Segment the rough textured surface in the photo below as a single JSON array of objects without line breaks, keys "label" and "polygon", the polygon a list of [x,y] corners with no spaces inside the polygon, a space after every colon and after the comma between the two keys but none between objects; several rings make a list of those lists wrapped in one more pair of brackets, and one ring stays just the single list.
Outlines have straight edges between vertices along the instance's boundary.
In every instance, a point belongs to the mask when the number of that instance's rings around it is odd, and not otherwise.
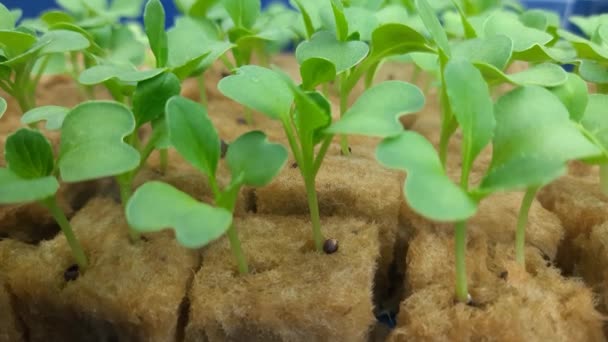
[{"label": "rough textured surface", "polygon": [[575,266],[574,273],[582,276],[589,285],[593,286],[596,292],[600,294],[602,303],[601,308],[603,312],[608,312],[608,222],[600,225],[594,226],[589,234],[581,234],[573,241],[573,245],[580,251],[580,258]]},{"label": "rough textured surface", "polygon": [[410,243],[408,262],[409,287],[414,291],[401,305],[398,327],[391,335],[389,341],[477,341],[481,340],[502,341],[604,341],[602,330],[602,316],[595,310],[591,291],[580,281],[563,278],[556,269],[546,262],[537,249],[532,247],[527,247],[527,271],[514,263],[513,246],[492,243],[483,236],[472,237],[468,239],[467,259],[469,290],[475,304],[471,306],[454,302],[454,277],[452,264],[453,256],[453,238],[448,230],[444,234],[421,230]]},{"label": "rough textured surface", "polygon": [[559,265],[568,273],[574,272],[582,251],[580,240],[578,244],[574,243],[577,239],[587,239],[593,227],[608,221],[608,197],[601,192],[598,177],[579,177],[571,175],[566,175],[541,190],[538,197],[544,207],[553,212],[560,218],[566,231],[566,237],[559,251],[558,260]]},{"label": "rough textured surface", "polygon": [[4,280],[0,274],[0,342],[20,342],[24,341],[23,334],[21,330],[20,323],[18,318],[13,311],[13,301]]},{"label": "rough textured surface", "polygon": [[[389,268],[393,262],[395,244],[397,240],[399,227],[398,219],[402,195],[401,175],[397,173],[383,169],[379,164],[364,157],[355,155],[347,157],[336,154],[327,156],[317,176],[316,185],[321,217],[336,216],[361,218],[378,224],[381,249],[381,256],[379,264],[379,287],[385,286],[387,281]],[[270,185],[255,190],[255,195],[258,213],[282,215],[309,215],[309,209],[303,177],[298,169],[288,165],[283,171]]]},{"label": "rough textured surface", "polygon": [[50,241],[44,241],[37,247],[9,240],[0,241],[0,271],[5,275],[7,286],[14,295],[16,309],[28,331],[29,341],[94,341],[107,340],[130,341],[169,341],[175,338],[180,305],[186,293],[187,284],[197,266],[198,258],[196,254],[177,246],[172,235],[163,233],[150,235],[147,240],[132,245],[128,240],[127,227],[121,207],[108,199],[94,199],[72,219],[72,225],[90,260],[90,265],[86,272],[73,282],[64,281],[64,272],[73,262],[63,234]]},{"label": "rough textured surface", "polygon": [[254,215],[235,221],[253,274],[241,277],[237,276],[227,238],[220,240],[209,247],[203,254],[203,266],[196,276],[191,293],[190,321],[186,330],[186,341],[365,341],[370,327],[375,321],[372,312],[372,286],[379,246],[377,238],[377,226],[354,218],[346,219],[329,218],[322,221],[326,234],[339,240],[340,247],[337,253],[330,255],[320,254],[311,250],[310,237],[310,222],[305,218]]}]

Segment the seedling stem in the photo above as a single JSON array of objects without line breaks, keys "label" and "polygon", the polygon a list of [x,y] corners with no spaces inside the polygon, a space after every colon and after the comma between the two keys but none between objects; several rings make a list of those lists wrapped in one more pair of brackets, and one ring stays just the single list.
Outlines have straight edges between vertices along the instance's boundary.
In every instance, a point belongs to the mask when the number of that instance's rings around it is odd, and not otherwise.
[{"label": "seedling stem", "polygon": [[315,186],[315,176],[309,177],[305,177],[305,184],[307,193],[309,208],[311,216],[312,227],[313,231],[313,238],[316,251],[322,251],[323,249],[324,238],[321,232],[321,227],[319,209],[318,201]]},{"label": "seedling stem", "polygon": [[72,253],[81,271],[84,271],[88,267],[88,263],[87,258],[82,247],[76,238],[69,222],[63,211],[58,207],[55,197],[50,197],[42,201],[42,204],[47,207],[56,221],[59,225],[72,251]]},{"label": "seedling stem", "polygon": [[[350,92],[347,87],[347,83],[348,77],[344,75],[340,75],[340,117],[342,118],[348,108],[348,100]],[[341,150],[343,155],[346,156],[350,155],[348,143],[348,139],[346,135],[341,135],[340,140]]]},{"label": "seedling stem", "polygon": [[529,210],[538,189],[539,188],[533,187],[532,188],[528,188],[522,201],[519,214],[516,233],[516,247],[515,251],[516,255],[516,260],[521,266],[525,266],[525,236],[526,228],[528,217]]},{"label": "seedling stem", "polygon": [[467,275],[466,270],[466,229],[467,231],[466,221],[461,221],[456,223],[455,228],[455,254],[456,276],[456,296],[458,301],[465,303],[468,301]]}]

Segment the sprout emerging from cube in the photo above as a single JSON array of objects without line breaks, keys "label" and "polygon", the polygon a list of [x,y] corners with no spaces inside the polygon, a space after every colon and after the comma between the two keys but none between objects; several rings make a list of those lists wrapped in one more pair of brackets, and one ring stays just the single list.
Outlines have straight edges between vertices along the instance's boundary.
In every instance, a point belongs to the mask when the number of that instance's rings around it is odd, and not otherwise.
[{"label": "sprout emerging from cube", "polygon": [[249,270],[232,218],[241,186],[263,186],[271,182],[283,167],[287,159],[287,152],[283,146],[269,142],[263,132],[255,131],[244,134],[230,144],[226,156],[226,160],[232,175],[230,183],[222,188],[217,179],[217,169],[221,152],[220,139],[204,107],[192,101],[176,96],[167,103],[167,124],[171,143],[184,158],[207,177],[215,202],[215,206],[200,202],[167,184],[156,182],[147,183],[140,187],[129,201],[126,209],[127,219],[130,225],[139,232],[147,232],[158,231],[169,227],[174,229],[178,243],[190,248],[198,248],[206,245],[225,234],[227,234],[240,274],[246,274]]}]

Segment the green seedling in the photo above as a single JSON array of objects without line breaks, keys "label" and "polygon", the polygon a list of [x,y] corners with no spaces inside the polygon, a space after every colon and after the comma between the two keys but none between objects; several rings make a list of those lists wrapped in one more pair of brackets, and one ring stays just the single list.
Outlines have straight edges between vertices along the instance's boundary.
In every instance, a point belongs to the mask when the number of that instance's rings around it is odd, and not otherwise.
[{"label": "green seedling", "polygon": [[[296,57],[301,66],[303,80],[311,70],[319,70],[320,60],[324,60],[332,64],[335,68],[333,76],[330,69],[326,67],[322,81],[326,83],[338,79],[340,106],[340,115],[343,116],[348,110],[349,98],[354,87],[364,77],[366,88],[371,87],[374,76],[382,62],[389,57],[415,52],[428,52],[433,51],[425,37],[415,30],[403,24],[391,23],[381,25],[377,22],[371,21],[365,21],[367,25],[355,25],[354,17],[340,2],[331,0],[331,8],[333,15],[333,26],[331,30],[324,30],[313,33],[314,28],[307,18],[311,17],[302,2],[296,1],[304,19],[308,34],[309,40],[301,43],[296,50]],[[347,138],[342,135],[341,146],[343,155],[349,155]],[[371,31],[369,44],[357,39],[361,33]],[[352,31],[352,27],[356,27],[359,31]],[[358,10],[352,7],[350,12]],[[348,18],[354,19],[349,23]],[[305,81],[304,85],[310,87]]]},{"label": "green seedling", "polygon": [[49,60],[50,56],[54,54],[75,52],[87,49],[91,43],[79,33],[67,30],[60,29],[48,31],[39,37],[34,32],[22,27],[15,29],[15,19],[13,14],[0,4],[0,21],[4,24],[0,31],[0,87],[17,101],[22,111],[26,112],[35,106],[35,95],[37,86]]},{"label": "green seedling", "polygon": [[[245,66],[238,69],[236,74],[222,79],[218,86],[219,90],[228,97],[254,110],[261,112],[270,118],[281,122],[305,184],[311,218],[314,245],[317,250],[321,252],[324,241],[321,228],[315,180],[335,133],[342,133],[337,130],[333,131],[324,131],[331,123],[330,103],[322,94],[296,86],[287,76],[280,72],[256,66]],[[389,126],[396,130],[400,125],[396,118],[396,113],[411,113],[420,109],[424,101],[423,96],[417,88],[404,82],[392,81],[370,88],[352,107],[348,112],[354,117],[360,117],[371,111],[379,114],[382,119],[365,121],[362,125],[372,127],[384,127]],[[323,73],[315,74],[316,69],[311,67],[309,75],[303,69],[305,82],[313,85],[324,80]],[[326,65],[329,70],[336,69],[332,65],[320,60],[320,66]],[[274,93],[272,97],[265,96],[270,89]],[[408,97],[409,101],[400,101],[404,97]]]},{"label": "green seedling", "polygon": [[8,165],[7,168],[0,168],[0,204],[9,204],[38,202],[48,209],[61,229],[72,251],[72,255],[83,272],[87,267],[87,258],[82,247],[78,241],[65,214],[58,205],[56,199],[56,194],[59,188],[59,183],[55,175],[55,160],[50,142],[39,132],[23,128],[12,134],[7,138],[5,148],[5,158]]},{"label": "green seedling", "polygon": [[[466,238],[466,221],[477,212],[478,202],[493,192],[537,188],[549,182],[565,172],[565,164],[567,160],[598,155],[598,149],[588,142],[569,119],[567,110],[555,95],[546,89],[535,86],[521,86],[502,97],[495,106],[492,102],[488,86],[481,73],[472,63],[464,59],[454,59],[446,63],[444,75],[447,101],[462,132],[461,176],[459,185],[453,184],[448,177],[439,157],[432,145],[418,133],[398,131],[393,128],[384,130],[368,129],[366,124],[373,112],[351,118],[347,115],[342,121],[349,124],[335,123],[328,131],[333,131],[340,126],[339,132],[384,137],[377,149],[376,156],[380,163],[389,168],[406,171],[408,175],[404,188],[407,203],[418,213],[433,220],[455,223],[456,296],[459,301],[466,302],[469,298],[465,266]],[[473,162],[479,154],[490,142],[494,143],[492,162],[481,183],[475,187],[470,186],[469,179]],[[523,254],[522,240],[517,242],[518,254]]]},{"label": "green seedling", "polygon": [[230,144],[226,156],[226,160],[232,175],[230,183],[221,189],[217,179],[217,169],[220,158],[220,139],[204,107],[192,101],[179,97],[173,97],[167,104],[167,123],[171,143],[184,158],[207,177],[215,202],[215,207],[198,201],[169,185],[158,182],[146,183],[137,190],[127,205],[126,213],[129,224],[141,233],[158,231],[170,227],[175,230],[177,241],[188,248],[199,248],[208,244],[226,233],[240,273],[245,274],[249,272],[248,265],[232,219],[239,192],[242,186],[263,186],[271,182],[284,166],[287,159],[287,152],[283,146],[269,142],[263,132],[255,131],[244,134]]}]

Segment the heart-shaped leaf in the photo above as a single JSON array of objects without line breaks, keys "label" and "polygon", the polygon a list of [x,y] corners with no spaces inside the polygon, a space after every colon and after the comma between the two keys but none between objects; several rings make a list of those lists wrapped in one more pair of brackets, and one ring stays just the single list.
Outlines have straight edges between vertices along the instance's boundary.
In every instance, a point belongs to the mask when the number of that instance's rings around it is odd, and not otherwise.
[{"label": "heart-shaped leaf", "polygon": [[416,0],[416,6],[418,10],[418,13],[426,28],[429,32],[433,40],[441,52],[446,56],[451,56],[451,51],[448,38],[446,33],[442,26],[433,9],[426,0]]},{"label": "heart-shaped leaf", "polygon": [[115,102],[101,101],[90,101],[79,105],[70,111],[64,120],[61,132],[61,139],[59,165],[62,179],[67,182],[75,182],[119,175],[132,170],[140,164],[140,155],[136,149],[124,142],[124,138],[135,130],[135,120],[132,113],[123,105]]},{"label": "heart-shaped leaf", "polygon": [[224,7],[230,16],[236,27],[240,27],[244,28],[249,29],[253,28],[260,14],[261,10],[261,4],[260,0],[222,0]]},{"label": "heart-shaped leaf", "polygon": [[167,184],[159,182],[150,182],[139,187],[128,202],[126,209],[126,217],[129,224],[133,229],[143,233],[160,231],[164,229],[171,228],[175,231],[176,239],[182,246],[189,248],[200,248],[221,237],[230,227],[232,223],[232,214],[224,208],[215,208],[207,204],[199,202],[188,195]]},{"label": "heart-shaped leaf", "polygon": [[204,174],[210,177],[215,177],[218,162],[220,155],[220,140],[216,130],[208,116],[206,109],[201,105],[195,102],[179,96],[175,96],[168,101],[166,107],[166,120],[170,141],[182,157]]},{"label": "heart-shaped leaf", "polygon": [[379,22],[375,15],[374,11],[360,7],[352,7],[348,7],[344,9],[344,13],[348,23],[349,35],[355,33],[359,33],[361,40],[366,41],[371,41],[372,32],[379,26]]},{"label": "heart-shaped leaf", "polygon": [[579,62],[580,64],[578,70],[580,76],[585,80],[589,82],[601,84],[608,84],[608,66],[605,64],[596,61],[584,59]]},{"label": "heart-shaped leaf", "polygon": [[336,69],[334,65],[331,61],[321,58],[310,58],[302,63],[300,69],[300,73],[302,80],[302,87],[307,90],[313,90],[317,86],[334,80],[336,76]]},{"label": "heart-shaped leaf", "polygon": [[7,204],[26,203],[44,199],[54,195],[59,188],[59,184],[56,178],[51,176],[33,179],[25,179],[18,176],[10,170],[4,168],[0,168],[0,204]]},{"label": "heart-shaped leaf", "polygon": [[[36,37],[30,34],[25,33],[17,31],[9,30],[0,30],[0,47],[3,51],[5,56],[9,61],[14,58],[32,48],[37,41]],[[4,62],[1,64],[5,64],[8,62]]]},{"label": "heart-shaped leaf", "polygon": [[563,85],[550,89],[560,100],[568,110],[571,120],[578,122],[582,119],[586,109],[588,101],[588,92],[587,83],[577,75],[573,73],[568,73],[568,80]]},{"label": "heart-shaped leaf", "polygon": [[[257,66],[250,65],[239,68],[235,74],[224,78],[218,83],[218,89],[226,96],[237,102],[264,114],[273,119],[279,119],[288,115],[293,102],[293,95],[280,75],[276,72],[272,70]],[[270,91],[273,96],[268,96]]]},{"label": "heart-shaped leaf", "polygon": [[463,58],[472,62],[482,63],[491,65],[500,70],[504,70],[511,59],[513,46],[511,39],[503,35],[498,35],[486,38],[478,38],[466,40],[457,43],[452,46],[453,58]]},{"label": "heart-shaped leaf", "polygon": [[133,95],[133,111],[136,121],[136,126],[139,127],[144,124],[160,117],[164,114],[166,102],[172,97],[180,94],[181,88],[181,81],[172,73],[163,73],[150,79],[139,82]]},{"label": "heart-shaped leaf", "polygon": [[413,85],[402,81],[386,81],[372,87],[363,93],[349,110],[344,115],[342,119],[332,124],[326,131],[335,134],[356,134],[381,137],[387,137],[399,134],[404,130],[399,118],[404,115],[414,113],[419,111],[423,108],[425,101],[424,96],[420,89]]},{"label": "heart-shaped leaf", "polygon": [[564,30],[558,30],[559,35],[564,39],[570,42],[574,48],[577,52],[577,57],[583,59],[587,59],[599,61],[604,61],[608,59],[608,47],[601,45],[595,43],[589,40],[583,38]]},{"label": "heart-shaped leaf", "polygon": [[168,55],[168,42],[167,35],[165,31],[165,10],[160,0],[148,0],[144,12],[144,23],[145,31],[148,37],[150,47],[156,58],[156,67],[164,67],[167,65]]},{"label": "heart-shaped leaf", "polygon": [[389,23],[378,27],[373,31],[371,41],[371,58],[379,60],[386,57],[396,55],[400,55],[412,52],[429,52],[433,51],[425,37],[411,27],[402,24],[394,23]]},{"label": "heart-shaped leaf", "polygon": [[342,73],[360,63],[367,55],[369,51],[368,45],[360,41],[339,41],[334,34],[328,31],[320,31],[313,35],[310,41],[301,42],[296,49],[296,58],[300,64],[311,58],[322,58],[328,60],[335,65],[336,70],[338,74]]},{"label": "heart-shaped leaf", "polygon": [[493,156],[490,169],[481,183],[482,191],[489,192],[504,190],[524,189],[534,186],[541,186],[553,180],[565,171],[565,163],[570,160],[600,155],[599,149],[592,144],[580,133],[575,124],[570,120],[568,111],[556,96],[546,89],[534,86],[520,87],[502,97],[495,105],[495,115],[497,123],[493,144]]},{"label": "heart-shaped leaf", "polygon": [[40,132],[22,128],[8,137],[6,141],[5,150],[5,158],[9,169],[19,177],[25,179],[34,179],[46,177],[52,174],[54,167],[54,157],[52,148],[49,142]]},{"label": "heart-shaped leaf", "polygon": [[475,65],[482,73],[484,77],[490,84],[509,83],[516,85],[536,85],[546,87],[555,87],[564,84],[567,80],[568,76],[566,71],[558,65],[547,63],[532,66],[523,71],[512,74],[506,74],[494,66],[482,63],[475,63]]},{"label": "heart-shaped leaf", "polygon": [[113,65],[97,65],[83,71],[79,76],[78,81],[84,85],[96,85],[114,79],[124,83],[137,83],[154,77],[164,72],[166,69],[160,69],[138,70],[133,67]]},{"label": "heart-shaped leaf", "polygon": [[282,145],[278,144],[270,143],[264,133],[260,131],[252,131],[241,136],[231,143],[226,155],[226,160],[231,171],[233,179],[239,179],[245,185],[260,187],[268,184],[277,176],[287,161],[287,150]]},{"label": "heart-shaped leaf", "polygon": [[46,126],[45,126],[47,130],[59,130],[61,127],[66,116],[70,110],[69,108],[58,106],[54,106],[51,105],[47,106],[43,106],[35,108],[25,113],[21,118],[21,123],[28,125],[37,123],[41,121],[46,121]]},{"label": "heart-shaped leaf", "polygon": [[496,123],[494,117],[493,104],[488,86],[480,72],[468,61],[461,59],[452,59],[447,64],[444,72],[445,86],[451,108],[461,128],[463,137],[461,152],[462,156],[462,169],[463,175],[468,176],[473,162],[482,150],[491,141]]},{"label": "heart-shaped leaf", "polygon": [[464,220],[474,215],[477,209],[477,203],[463,190],[452,182],[446,174],[436,152],[431,143],[418,133],[408,131],[396,136],[384,139],[377,148],[376,157],[381,164],[388,168],[406,171],[407,177],[404,187],[404,194],[409,205],[417,212],[424,216],[434,220],[451,222]]}]

